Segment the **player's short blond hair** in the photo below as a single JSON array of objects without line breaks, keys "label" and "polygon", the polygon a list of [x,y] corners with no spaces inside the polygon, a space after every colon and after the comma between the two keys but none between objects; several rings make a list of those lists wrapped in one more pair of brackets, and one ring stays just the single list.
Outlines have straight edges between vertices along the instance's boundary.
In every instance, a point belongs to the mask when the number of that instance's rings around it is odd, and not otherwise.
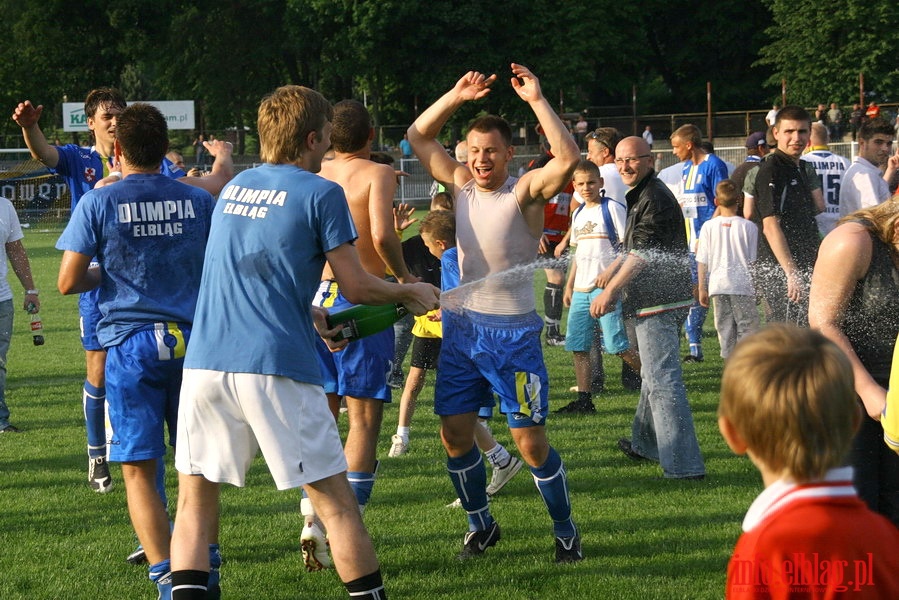
[{"label": "player's short blond hair", "polygon": [[858,423],[859,408],[855,393],[852,368],[847,357],[838,347],[819,332],[788,325],[772,325],[738,343],[728,360],[722,377],[719,416],[726,418],[745,443],[752,455],[775,473],[784,473],[799,483],[821,479],[828,470],[845,464]]},{"label": "player's short blond hair", "polygon": [[257,128],[259,133],[260,149],[260,157],[263,162],[275,164],[285,164],[296,163],[301,157],[306,148],[305,143],[309,132],[315,132],[317,140],[322,138],[324,125],[333,118],[333,107],[319,92],[303,86],[287,85],[278,88],[263,99],[258,110]]}]

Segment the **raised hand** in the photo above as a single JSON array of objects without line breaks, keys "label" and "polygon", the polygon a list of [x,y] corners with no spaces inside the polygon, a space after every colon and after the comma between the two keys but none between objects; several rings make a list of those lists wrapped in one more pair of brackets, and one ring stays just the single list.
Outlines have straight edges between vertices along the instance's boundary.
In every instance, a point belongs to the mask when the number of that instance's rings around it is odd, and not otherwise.
[{"label": "raised hand", "polygon": [[454,89],[458,96],[463,100],[468,101],[481,99],[490,92],[490,87],[496,79],[496,75],[494,74],[488,77],[479,72],[473,71],[468,71],[456,84]]},{"label": "raised hand", "polygon": [[27,99],[26,101],[19,103],[13,113],[12,118],[20,127],[25,128],[35,125],[39,120],[43,110],[43,104],[36,107]]},{"label": "raised hand", "polygon": [[543,97],[538,78],[525,66],[513,62],[511,65],[513,75],[511,82],[513,88],[522,100],[527,102],[531,102],[542,99]]}]

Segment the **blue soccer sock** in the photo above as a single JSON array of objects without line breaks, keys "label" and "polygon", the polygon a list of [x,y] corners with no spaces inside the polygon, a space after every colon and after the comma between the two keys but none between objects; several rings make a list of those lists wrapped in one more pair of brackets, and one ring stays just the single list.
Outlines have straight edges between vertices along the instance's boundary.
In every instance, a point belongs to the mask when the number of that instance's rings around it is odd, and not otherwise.
[{"label": "blue soccer sock", "polygon": [[576,528],[571,518],[571,507],[566,474],[561,458],[554,448],[550,447],[547,459],[542,466],[530,469],[538,489],[546,505],[553,522],[554,533],[558,537],[569,537],[575,535]]},{"label": "blue soccer sock", "polygon": [[375,481],[379,464],[376,460],[374,472],[369,473],[363,472],[347,471],[347,477],[348,481],[356,496],[361,511],[363,511],[369,501]]},{"label": "blue soccer sock", "polygon": [[492,524],[494,520],[490,513],[486,489],[487,480],[485,464],[477,447],[473,445],[471,450],[466,454],[459,457],[448,457],[447,466],[450,477],[463,507],[467,511],[470,531],[485,530]]},{"label": "blue soccer sock", "polygon": [[106,412],[105,408],[106,392],[105,387],[96,387],[85,380],[83,390],[83,407],[86,425],[87,434],[88,456],[93,459],[107,456],[106,431]]},{"label": "blue soccer sock", "polygon": [[149,579],[157,585],[159,599],[167,599],[171,598],[172,592],[172,574],[170,560],[168,558],[149,567]]}]

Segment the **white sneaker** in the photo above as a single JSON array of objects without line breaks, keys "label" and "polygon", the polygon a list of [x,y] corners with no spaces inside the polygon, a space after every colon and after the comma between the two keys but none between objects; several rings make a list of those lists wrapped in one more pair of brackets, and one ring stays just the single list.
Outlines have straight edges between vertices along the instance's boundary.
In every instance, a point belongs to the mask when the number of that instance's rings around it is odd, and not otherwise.
[{"label": "white sneaker", "polygon": [[332,566],[332,562],[329,554],[329,543],[322,530],[317,523],[313,522],[304,524],[300,539],[302,554],[305,567],[307,571],[318,571]]},{"label": "white sneaker", "polygon": [[488,496],[494,495],[521,469],[524,463],[516,457],[512,456],[508,464],[502,468],[494,467],[492,473],[491,480],[486,489]]},{"label": "white sneaker", "polygon": [[404,441],[400,435],[394,434],[391,439],[392,443],[391,447],[388,453],[388,457],[394,458],[406,454],[408,451],[408,442]]},{"label": "white sneaker", "polygon": [[457,498],[454,501],[444,506],[447,508],[461,508],[462,504],[461,503],[461,499]]}]

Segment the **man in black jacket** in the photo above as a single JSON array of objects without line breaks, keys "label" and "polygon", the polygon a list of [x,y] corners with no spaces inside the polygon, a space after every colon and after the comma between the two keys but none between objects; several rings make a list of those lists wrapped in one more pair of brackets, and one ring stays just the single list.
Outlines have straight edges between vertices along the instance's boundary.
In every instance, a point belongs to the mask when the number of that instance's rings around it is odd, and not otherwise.
[{"label": "man in black jacket", "polygon": [[667,186],[655,176],[649,145],[641,138],[634,136],[623,139],[617,146],[615,162],[623,181],[630,189],[626,195],[628,212],[623,253],[607,271],[600,275],[598,284],[605,289],[591,304],[591,314],[596,317],[611,311],[623,295],[624,313],[636,316],[636,329],[642,364],[643,385],[632,428],[632,440],[620,439],[617,446],[630,458],[659,461],[666,479],[704,479],[705,470],[683,381],[679,352],[680,332],[692,301],[692,288],[684,219],[679,205]]}]

